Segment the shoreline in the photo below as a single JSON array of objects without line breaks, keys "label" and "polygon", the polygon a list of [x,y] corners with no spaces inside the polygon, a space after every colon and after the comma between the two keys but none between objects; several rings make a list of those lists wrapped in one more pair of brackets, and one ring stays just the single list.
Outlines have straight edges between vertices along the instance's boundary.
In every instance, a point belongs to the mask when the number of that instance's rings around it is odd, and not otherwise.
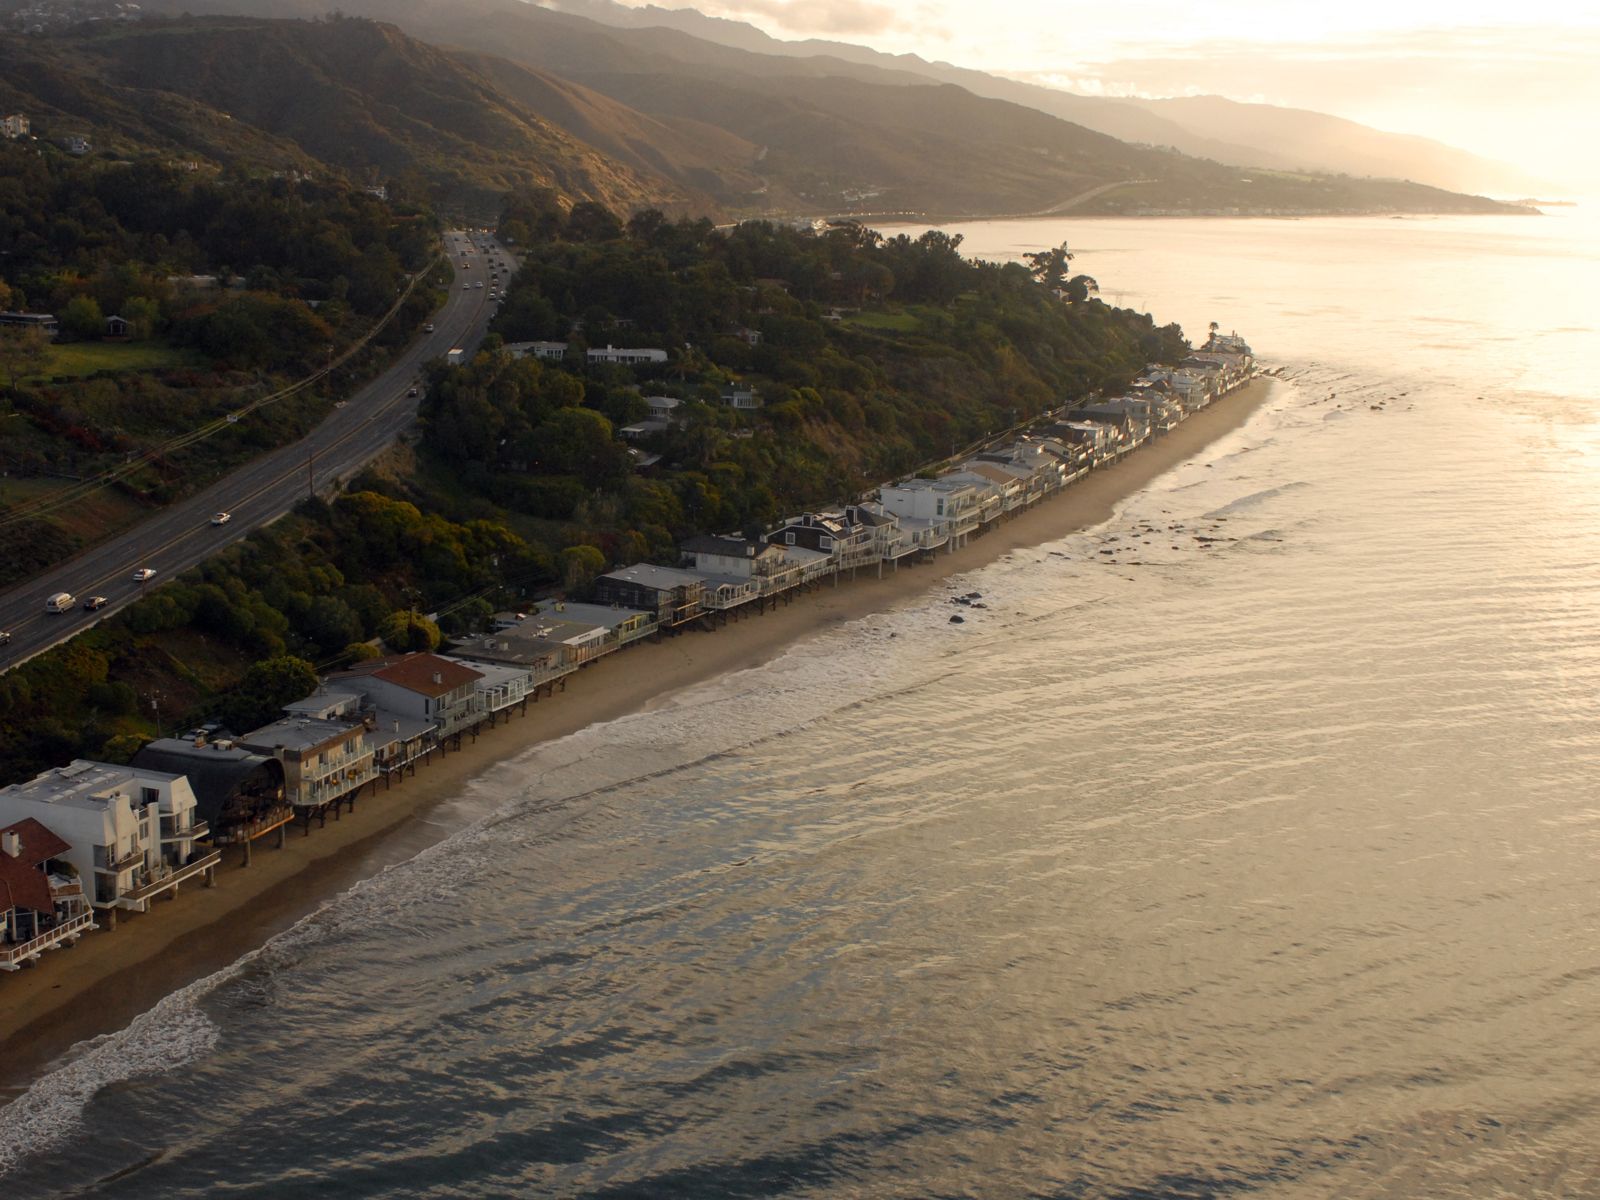
[{"label": "shoreline", "polygon": [[569,689],[535,703],[392,787],[361,796],[354,809],[308,835],[291,826],[283,849],[258,845],[248,869],[230,852],[217,872],[215,888],[190,886],[142,914],[121,914],[115,931],[100,930],[18,972],[0,978],[0,1106],[11,1101],[83,1041],[116,1032],[172,992],[223,969],[359,882],[453,834],[451,822],[427,819],[474,779],[516,754],[595,724],[645,710],[661,698],[722,675],[760,665],[824,628],[912,602],[952,576],[1108,520],[1122,501],[1241,425],[1274,394],[1272,377],[1259,376],[1161,437],[932,563],[820,586],[791,603],[711,632],[691,631],[601,658],[569,678]]},{"label": "shoreline", "polygon": [[1494,201],[1502,207],[1490,209],[1406,210],[1390,209],[1220,212],[1209,210],[1125,213],[1063,211],[1002,214],[947,214],[837,213],[798,219],[851,221],[875,229],[881,226],[939,228],[950,225],[990,222],[1037,221],[1194,220],[1198,221],[1233,220],[1291,221],[1345,217],[1374,219],[1465,216],[1503,216],[1544,215],[1538,208],[1505,201]]}]

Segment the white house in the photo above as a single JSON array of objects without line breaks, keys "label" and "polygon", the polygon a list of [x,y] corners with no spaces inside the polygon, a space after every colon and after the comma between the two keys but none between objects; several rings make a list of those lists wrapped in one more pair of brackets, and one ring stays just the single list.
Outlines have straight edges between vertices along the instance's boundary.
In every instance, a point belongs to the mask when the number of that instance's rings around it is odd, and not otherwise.
[{"label": "white house", "polygon": [[[496,719],[498,713],[524,702],[534,691],[533,673],[528,667],[474,661],[469,667],[478,677],[473,683],[477,710]],[[445,656],[448,661],[460,661],[454,656]]]},{"label": "white house", "polygon": [[505,343],[503,348],[514,356],[520,358],[531,355],[538,359],[552,361],[561,361],[567,356],[568,342],[540,341]]},{"label": "white house", "polygon": [[717,536],[696,536],[681,543],[680,549],[694,560],[694,569],[699,572],[743,578],[781,576],[788,566],[788,560],[783,548],[757,539]]},{"label": "white house", "polygon": [[762,402],[759,393],[754,387],[744,384],[727,384],[721,390],[720,395],[722,403],[737,410],[749,411],[761,408]]},{"label": "white house", "polygon": [[202,874],[210,881],[221,853],[196,845],[210,830],[195,820],[196,799],[185,776],[79,759],[24,782],[0,789],[0,822],[10,824],[33,817],[68,844],[60,857],[76,871],[92,907],[105,911],[114,927],[116,908],[145,912],[152,898]]},{"label": "white house", "polygon": [[475,684],[480,673],[462,664],[431,653],[421,652],[362,663],[329,677],[330,683],[342,690],[361,692],[376,706],[405,716],[434,722],[441,739],[458,734],[478,719]]},{"label": "white house", "polygon": [[663,349],[647,348],[619,348],[608,344],[605,348],[590,348],[587,352],[587,361],[592,364],[601,363],[610,363],[628,365],[661,364],[668,361],[667,351]]},{"label": "white house", "polygon": [[14,139],[30,135],[31,121],[25,114],[17,113],[0,117],[0,135],[10,139]]},{"label": "white house", "polygon": [[916,532],[926,532],[933,541],[922,548],[933,548],[945,544],[952,551],[963,545],[971,530],[977,526],[981,514],[977,488],[969,482],[913,478],[898,484],[885,484],[880,487],[880,498],[884,509],[900,517],[903,526],[922,525]]}]

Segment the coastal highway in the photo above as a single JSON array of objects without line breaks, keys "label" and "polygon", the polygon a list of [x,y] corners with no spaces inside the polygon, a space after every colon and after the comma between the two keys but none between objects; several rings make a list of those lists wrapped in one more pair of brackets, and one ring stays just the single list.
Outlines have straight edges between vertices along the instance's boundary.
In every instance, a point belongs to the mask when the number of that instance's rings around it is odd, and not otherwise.
[{"label": "coastal highway", "polygon": [[[411,344],[381,376],[339,402],[325,420],[305,438],[256,459],[194,496],[167,507],[136,526],[21,585],[0,592],[0,630],[10,634],[10,642],[0,645],[0,671],[18,665],[134,602],[150,590],[279,517],[314,491],[321,493],[345,481],[385,449],[414,420],[420,397],[411,395],[423,364],[458,346],[470,352],[481,342],[494,309],[489,262],[502,259],[512,271],[517,262],[486,235],[452,230],[444,242],[455,274],[448,301],[431,319],[435,329]],[[74,594],[77,603],[65,613],[46,613],[46,598],[60,591]],[[105,596],[108,605],[92,613],[81,606],[91,596]],[[147,567],[156,573],[146,582],[135,581],[134,572]],[[213,513],[231,514],[226,524],[212,524]]]}]

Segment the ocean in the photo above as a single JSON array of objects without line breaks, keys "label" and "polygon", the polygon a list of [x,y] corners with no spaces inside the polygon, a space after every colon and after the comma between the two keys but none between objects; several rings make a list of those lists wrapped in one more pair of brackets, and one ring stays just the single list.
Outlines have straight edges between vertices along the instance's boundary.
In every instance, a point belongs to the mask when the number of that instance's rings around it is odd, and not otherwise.
[{"label": "ocean", "polygon": [[[1250,421],[1125,502],[1107,524],[1004,558],[898,609],[824,631],[774,660],[489,769],[456,804],[461,832],[357,887],[234,967],[185,991],[52,1073],[0,1115],[0,1192],[7,1196],[1108,1197],[1558,1197],[1600,1192],[1600,786],[1600,384],[1594,363],[1600,228],[1579,208],[1537,218],[993,222],[954,227],[969,254],[998,259],[1067,240],[1106,298],[1180,322],[1197,342],[1211,320],[1242,334],[1283,378]],[[952,595],[983,594],[955,626]]]}]

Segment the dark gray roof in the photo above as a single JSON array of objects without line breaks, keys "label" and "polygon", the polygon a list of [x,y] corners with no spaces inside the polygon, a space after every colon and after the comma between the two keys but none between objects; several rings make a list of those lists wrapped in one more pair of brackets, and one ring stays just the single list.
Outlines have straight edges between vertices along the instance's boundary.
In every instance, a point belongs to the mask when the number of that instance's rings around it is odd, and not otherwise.
[{"label": "dark gray roof", "polygon": [[740,557],[755,557],[767,549],[767,545],[761,541],[743,538],[713,535],[699,535],[688,538],[679,545],[685,553],[707,553],[717,555]]},{"label": "dark gray roof", "polygon": [[189,739],[165,738],[148,743],[134,756],[131,765],[144,769],[185,775],[196,798],[200,816],[210,822],[218,821],[228,799],[237,789],[263,772],[281,786],[283,778],[282,766],[276,759],[234,746],[225,749],[215,742],[198,747]]}]

